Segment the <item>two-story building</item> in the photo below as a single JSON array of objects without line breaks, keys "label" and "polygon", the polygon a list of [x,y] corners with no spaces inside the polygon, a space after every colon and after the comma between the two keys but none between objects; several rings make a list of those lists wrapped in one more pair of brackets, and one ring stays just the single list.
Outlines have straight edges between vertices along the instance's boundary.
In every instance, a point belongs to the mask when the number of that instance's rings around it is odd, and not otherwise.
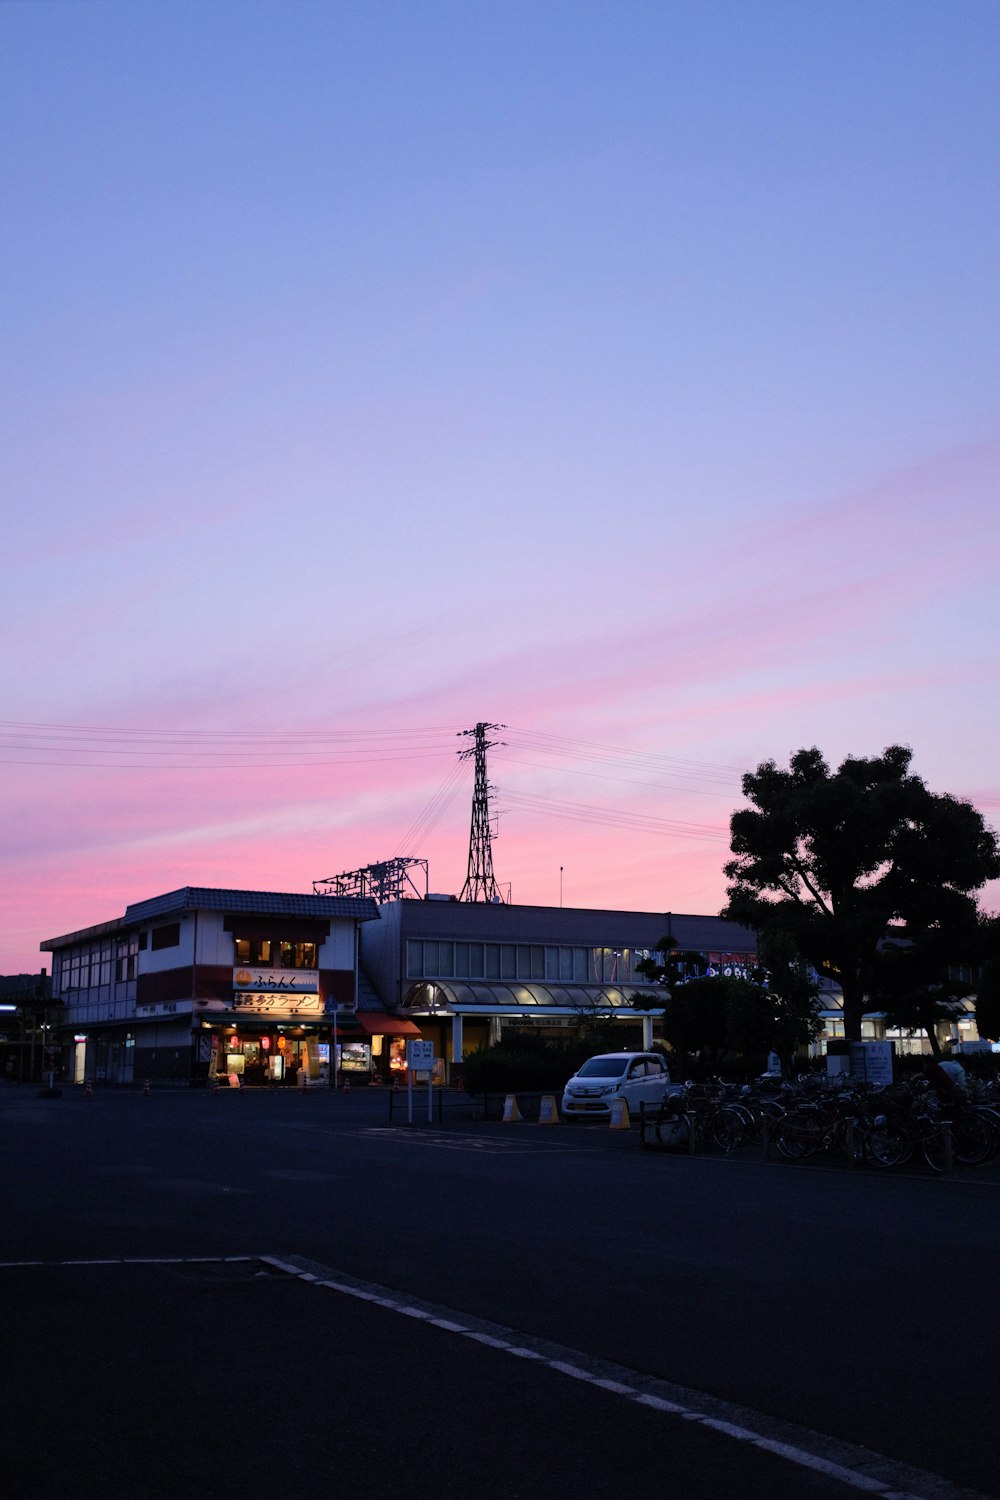
[{"label": "two-story building", "polygon": [[248,1084],[330,1083],[340,1043],[359,1037],[380,1049],[382,1035],[404,1027],[417,1036],[418,1027],[380,1014],[373,996],[359,1008],[359,932],[380,917],[375,901],[363,898],[186,887],[129,905],[122,916],[42,942],[41,950],[52,955],[52,997],[59,1005],[59,1031],[66,1081],[128,1083],[146,1078],[188,1083],[233,1077]]},{"label": "two-story building", "polygon": [[622,1045],[648,1049],[653,1040],[656,1017],[662,1012],[655,990],[637,969],[669,933],[681,949],[704,956],[703,972],[746,973],[756,959],[756,934],[719,917],[458,901],[446,895],[421,899],[405,898],[380,905],[380,922],[366,924],[360,931],[362,968],[384,1007],[418,1022],[423,1038],[435,1040],[435,1050],[454,1081],[463,1055],[500,1039],[504,1028],[531,1029],[548,1038],[567,1037],[589,1020],[613,1023]]}]

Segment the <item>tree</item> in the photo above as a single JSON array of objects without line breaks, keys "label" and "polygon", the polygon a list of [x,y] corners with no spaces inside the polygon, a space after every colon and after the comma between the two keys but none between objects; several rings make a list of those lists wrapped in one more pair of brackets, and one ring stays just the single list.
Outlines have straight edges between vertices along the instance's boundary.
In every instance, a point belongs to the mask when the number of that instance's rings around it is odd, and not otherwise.
[{"label": "tree", "polygon": [[983,965],[980,971],[976,997],[975,1010],[977,1028],[980,1038],[993,1041],[1000,1040],[1000,958],[990,958]]},{"label": "tree", "polygon": [[814,973],[799,955],[795,942],[788,933],[776,929],[760,936],[759,963],[754,975],[756,983],[736,997],[730,1013],[729,1038],[735,1050],[749,1054],[757,1052],[776,1053],[781,1059],[783,1075],[791,1076],[795,1052],[815,1039],[822,1029],[820,1016],[819,985]]},{"label": "tree", "polygon": [[721,1059],[731,1051],[748,1055],[778,1052],[786,1072],[797,1049],[812,1040],[821,1028],[818,1016],[818,983],[798,957],[794,944],[787,934],[775,932],[761,939],[760,964],[746,977],[712,975],[705,955],[679,950],[673,936],[662,938],[656,950],[663,960],[645,959],[636,967],[659,987],[659,998],[649,996],[649,1002],[664,1006],[661,1025],[664,1038],[681,1059],[697,1053],[708,1071],[717,1071]]},{"label": "tree", "polygon": [[968,953],[960,948],[961,934],[948,934],[938,927],[914,934],[911,938],[891,938],[880,946],[873,968],[872,997],[884,1009],[888,1026],[925,1032],[935,1058],[940,1057],[941,1049],[937,1033],[938,1026],[966,1012],[962,1000],[975,990],[970,978],[962,977],[958,961]]},{"label": "tree", "polygon": [[720,1061],[730,1049],[729,1021],[734,989],[749,986],[746,981],[734,978],[700,977],[676,985],[666,998],[661,1024],[664,1038],[679,1056],[686,1060],[689,1055],[699,1054],[701,1070],[710,1074],[717,1073]]},{"label": "tree", "polygon": [[908,934],[938,931],[946,943],[979,919],[973,893],[1000,874],[1000,851],[996,836],[973,805],[950,796],[933,794],[910,770],[911,750],[894,745],[871,759],[848,757],[833,774],[817,748],[798,750],[785,771],[771,759],[743,777],[742,788],[750,806],[733,813],[731,821],[732,860],[725,865],[728,902],[721,915],[765,933],[780,929],[791,936],[802,959],[837,979],[842,989],[846,1037],[859,1040],[865,1001],[873,986],[880,944],[893,924],[902,924]]},{"label": "tree", "polygon": [[[725,1049],[725,991],[701,992],[690,987],[703,981],[709,966],[705,955],[694,951],[681,950],[672,934],[668,932],[658,943],[654,951],[659,957],[643,959],[636,966],[637,970],[657,988],[652,992],[635,994],[632,1006],[646,1008],[663,1007],[661,1029],[664,1039],[677,1055],[681,1066],[685,1067],[688,1054],[704,1050],[718,1057]],[[713,978],[703,982],[716,984]]]}]

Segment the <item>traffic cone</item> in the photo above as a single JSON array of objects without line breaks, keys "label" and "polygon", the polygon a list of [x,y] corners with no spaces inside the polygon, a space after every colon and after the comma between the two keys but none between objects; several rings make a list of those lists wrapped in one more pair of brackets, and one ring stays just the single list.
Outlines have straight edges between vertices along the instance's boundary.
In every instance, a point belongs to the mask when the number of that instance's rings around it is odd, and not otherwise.
[{"label": "traffic cone", "polygon": [[558,1110],[554,1096],[545,1094],[540,1101],[538,1124],[550,1124],[559,1122]]},{"label": "traffic cone", "polygon": [[630,1130],[630,1120],[627,1102],[624,1098],[612,1101],[611,1109],[610,1128]]},{"label": "traffic cone", "polygon": [[515,1095],[511,1094],[506,1096],[503,1114],[503,1122],[507,1123],[521,1121],[522,1117],[519,1111]]}]

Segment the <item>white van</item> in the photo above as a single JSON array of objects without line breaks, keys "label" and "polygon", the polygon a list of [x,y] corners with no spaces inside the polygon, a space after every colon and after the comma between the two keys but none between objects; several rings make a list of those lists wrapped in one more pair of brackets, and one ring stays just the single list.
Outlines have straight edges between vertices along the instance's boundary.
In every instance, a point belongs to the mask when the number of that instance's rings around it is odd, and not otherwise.
[{"label": "white van", "polygon": [[640,1103],[645,1102],[648,1107],[660,1104],[670,1087],[670,1077],[663,1054],[620,1052],[595,1056],[588,1059],[566,1083],[561,1106],[564,1117],[584,1116],[610,1117],[613,1103],[623,1099],[631,1112],[638,1112]]}]

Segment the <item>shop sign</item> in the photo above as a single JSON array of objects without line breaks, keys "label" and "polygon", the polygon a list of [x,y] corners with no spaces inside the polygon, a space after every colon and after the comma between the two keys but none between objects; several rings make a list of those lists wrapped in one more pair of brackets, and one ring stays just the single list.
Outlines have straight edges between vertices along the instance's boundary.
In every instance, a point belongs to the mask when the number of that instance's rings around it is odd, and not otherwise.
[{"label": "shop sign", "polygon": [[876,1040],[850,1043],[850,1074],[852,1078],[879,1085],[885,1085],[893,1083],[893,1046],[891,1041]]},{"label": "shop sign", "polygon": [[407,1067],[413,1071],[428,1071],[434,1068],[435,1058],[433,1040],[418,1040],[407,1042]]},{"label": "shop sign", "polygon": [[256,969],[244,965],[233,969],[233,987],[239,991],[259,991],[289,993],[319,990],[319,971],[312,969],[284,969],[278,968]]},{"label": "shop sign", "polygon": [[235,993],[232,1010],[237,1013],[272,1014],[286,1016],[321,1016],[325,1013],[319,994],[290,994],[286,992],[251,992]]},{"label": "shop sign", "polygon": [[180,1000],[152,1003],[139,1003],[136,1010],[145,1020],[157,1016],[170,1016],[181,1013],[191,1013],[194,1003],[190,1000]]}]

